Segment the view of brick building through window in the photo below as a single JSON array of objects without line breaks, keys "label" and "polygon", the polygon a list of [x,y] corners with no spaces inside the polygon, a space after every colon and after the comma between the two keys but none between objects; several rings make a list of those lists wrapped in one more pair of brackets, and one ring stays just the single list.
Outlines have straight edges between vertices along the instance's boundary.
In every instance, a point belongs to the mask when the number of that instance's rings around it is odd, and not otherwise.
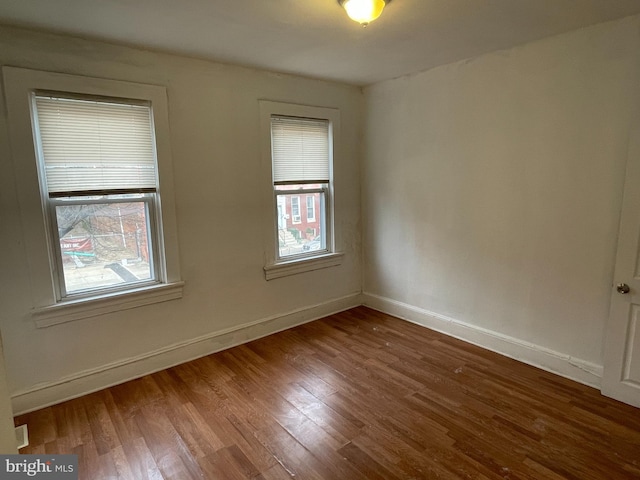
[{"label": "view of brick building through window", "polygon": [[[323,215],[324,194],[320,192],[306,192],[302,189],[294,194],[277,194],[278,222],[278,243],[280,257],[309,253],[325,249],[322,241],[324,224]],[[308,188],[317,188],[322,186],[314,185],[304,185]]]},{"label": "view of brick building through window", "polygon": [[79,205],[57,205],[56,210],[63,270],[66,292],[71,293],[96,288],[150,280],[153,275],[150,267],[149,234],[147,208],[145,202],[94,203]]}]

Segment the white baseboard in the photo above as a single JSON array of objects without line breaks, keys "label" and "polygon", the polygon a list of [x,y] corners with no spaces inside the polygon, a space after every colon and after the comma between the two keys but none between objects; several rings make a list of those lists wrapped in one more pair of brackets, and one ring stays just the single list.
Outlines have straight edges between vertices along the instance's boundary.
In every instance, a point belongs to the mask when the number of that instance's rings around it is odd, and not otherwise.
[{"label": "white baseboard", "polygon": [[350,295],[305,308],[243,324],[172,345],[134,357],[115,362],[96,368],[82,371],[54,382],[38,385],[30,389],[17,392],[12,395],[12,405],[15,416],[39,409],[84,395],[217,352],[342,311],[361,305],[362,301],[360,292]]},{"label": "white baseboard", "polygon": [[600,389],[603,367],[599,365],[531,343],[454,319],[410,305],[387,298],[368,293],[363,293],[363,304],[371,308],[445,334],[561,376]]},{"label": "white baseboard", "polygon": [[38,385],[32,388],[14,393],[12,399],[14,415],[19,415],[81,396],[220,351],[339,312],[347,310],[363,304],[374,309],[431,329],[556,374],[599,389],[603,367],[599,365],[531,343],[384,297],[367,293],[350,295],[298,310],[254,321],[175,344],[145,354],[111,363],[97,368],[82,371],[56,381]]}]

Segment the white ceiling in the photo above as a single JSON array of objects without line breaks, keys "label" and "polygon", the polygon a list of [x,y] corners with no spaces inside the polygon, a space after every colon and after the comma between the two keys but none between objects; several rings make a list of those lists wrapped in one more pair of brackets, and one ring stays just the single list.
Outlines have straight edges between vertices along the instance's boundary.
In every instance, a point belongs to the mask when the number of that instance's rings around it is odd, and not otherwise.
[{"label": "white ceiling", "polygon": [[47,30],[248,66],[364,85],[501,49],[597,23],[640,13],[640,0],[392,0],[380,18],[365,29],[349,19],[336,0],[0,0],[0,23]]}]

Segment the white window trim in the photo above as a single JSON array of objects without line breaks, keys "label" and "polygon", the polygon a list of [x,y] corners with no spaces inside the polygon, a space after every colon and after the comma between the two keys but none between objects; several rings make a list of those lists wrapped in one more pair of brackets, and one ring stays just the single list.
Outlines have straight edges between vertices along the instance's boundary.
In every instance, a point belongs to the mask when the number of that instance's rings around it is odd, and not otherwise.
[{"label": "white window trim", "polygon": [[[340,112],[336,108],[309,106],[263,100],[259,100],[262,174],[264,190],[264,226],[265,264],[264,268],[266,281],[273,279],[339,265],[343,262],[344,254],[340,252],[342,246],[339,235],[334,228],[336,212],[333,170],[333,164],[340,161]],[[326,119],[330,121],[332,134],[330,141],[330,146],[332,153],[332,161],[330,167],[329,197],[327,201],[329,213],[326,223],[326,243],[327,249],[316,255],[311,255],[300,258],[282,259],[278,260],[276,255],[277,243],[277,209],[272,180],[271,131],[271,115],[281,115],[304,118]]]},{"label": "white window trim", "polygon": [[[39,327],[103,314],[181,297],[183,284],[180,273],[171,152],[169,138],[168,106],[165,87],[25,69],[4,66],[3,74],[13,161],[21,214],[29,274],[32,288],[33,315]],[[164,261],[161,267],[161,283],[145,287],[111,294],[98,293],[94,296],[66,301],[56,301],[53,259],[49,255],[50,234],[47,227],[37,168],[37,160],[33,137],[30,95],[34,90],[44,90],[84,95],[125,98],[151,102],[155,129],[157,164],[162,205],[161,212],[162,233],[158,241],[158,249],[164,252]],[[128,301],[133,297],[137,298],[135,302]]]},{"label": "white window trim", "polygon": [[59,324],[139,307],[181,298],[184,282],[175,282],[173,283],[139,287],[134,289],[92,297],[91,302],[84,299],[61,302],[54,305],[33,309],[32,315],[38,328],[44,328]]},{"label": "white window trim", "polygon": [[299,259],[282,262],[265,266],[264,268],[266,281],[287,276],[340,265],[343,262],[344,253],[324,253],[324,254],[304,259]]}]

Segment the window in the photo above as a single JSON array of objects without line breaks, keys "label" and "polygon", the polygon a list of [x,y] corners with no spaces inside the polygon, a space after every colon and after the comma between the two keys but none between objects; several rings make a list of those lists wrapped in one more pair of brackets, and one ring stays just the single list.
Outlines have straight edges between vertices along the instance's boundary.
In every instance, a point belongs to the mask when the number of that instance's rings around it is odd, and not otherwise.
[{"label": "window", "polygon": [[291,202],[292,222],[295,224],[300,224],[301,222],[300,205],[300,197],[298,196],[292,196],[290,200],[291,200]]},{"label": "window", "polygon": [[32,98],[35,113],[34,134],[39,160],[39,172],[53,240],[51,255],[57,267],[57,291],[59,300],[103,291],[120,290],[158,281],[156,264],[158,239],[157,220],[157,175],[150,105],[115,99],[74,98],[57,94],[36,94]]},{"label": "window", "polygon": [[290,199],[292,224],[299,226],[286,231],[278,230],[278,259],[315,255],[320,251],[326,252],[326,215],[319,229],[318,241],[314,237],[308,238],[306,234],[307,218],[304,223],[301,213],[300,192],[312,197],[317,196],[324,205],[323,211],[327,211],[326,204],[329,198],[330,146],[330,124],[329,120],[271,115],[271,133],[274,193],[279,198]]},{"label": "window", "polygon": [[306,198],[307,218],[307,222],[315,222],[315,205],[316,197],[312,195],[307,195]]},{"label": "window", "polygon": [[333,162],[337,135],[339,128],[339,113],[333,109],[318,107],[310,107],[261,101],[262,126],[266,141],[263,158],[264,168],[270,172],[271,196],[271,214],[268,232],[272,232],[268,242],[267,263],[265,270],[267,280],[278,277],[339,264],[341,260],[341,254],[336,253],[333,223]]},{"label": "window", "polygon": [[28,266],[34,290],[34,315],[39,327],[177,298],[183,293],[179,270],[166,95],[164,87],[137,84],[7,67],[3,68],[14,163],[29,257]]}]

